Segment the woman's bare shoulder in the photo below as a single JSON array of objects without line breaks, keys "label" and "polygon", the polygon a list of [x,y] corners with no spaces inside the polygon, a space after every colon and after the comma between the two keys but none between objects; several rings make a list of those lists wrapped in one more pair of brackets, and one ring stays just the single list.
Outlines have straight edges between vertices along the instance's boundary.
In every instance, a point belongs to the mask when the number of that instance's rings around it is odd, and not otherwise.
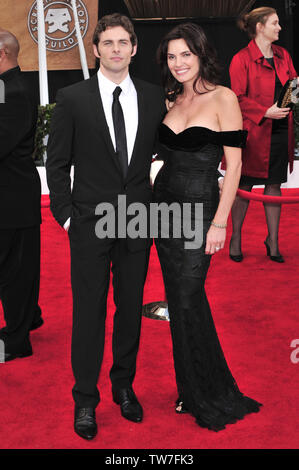
[{"label": "woman's bare shoulder", "polygon": [[223,103],[232,104],[236,102],[238,102],[236,94],[229,88],[224,86],[218,85],[217,86],[215,92],[215,96],[219,101]]},{"label": "woman's bare shoulder", "polygon": [[237,96],[232,90],[224,86],[220,86],[218,91],[218,95],[216,101],[216,111],[220,124],[221,130],[229,130],[242,129],[242,116]]}]

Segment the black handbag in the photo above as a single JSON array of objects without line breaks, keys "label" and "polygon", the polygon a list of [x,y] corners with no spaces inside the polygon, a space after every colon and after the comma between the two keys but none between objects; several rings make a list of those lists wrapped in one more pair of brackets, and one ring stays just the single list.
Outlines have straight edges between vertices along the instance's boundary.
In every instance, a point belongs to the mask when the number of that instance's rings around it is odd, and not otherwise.
[{"label": "black handbag", "polygon": [[287,80],[287,81],[282,89],[278,99],[277,106],[280,108],[284,108],[289,107],[292,109],[295,104],[299,103],[299,87],[297,78],[291,80]]}]

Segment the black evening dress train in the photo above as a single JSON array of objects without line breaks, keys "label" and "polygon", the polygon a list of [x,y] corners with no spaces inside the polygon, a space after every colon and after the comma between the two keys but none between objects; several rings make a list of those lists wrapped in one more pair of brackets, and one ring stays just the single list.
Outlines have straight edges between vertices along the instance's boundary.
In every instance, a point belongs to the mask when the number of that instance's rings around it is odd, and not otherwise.
[{"label": "black evening dress train", "polygon": [[224,429],[226,424],[233,423],[243,418],[246,414],[259,411],[261,404],[241,393],[229,369],[219,342],[204,287],[211,256],[205,254],[205,242],[208,229],[217,209],[219,201],[218,176],[217,169],[223,154],[223,145],[235,147],[244,147],[246,140],[246,130],[217,132],[204,127],[191,127],[176,135],[169,127],[162,123],[159,130],[159,157],[164,160],[164,165],[156,177],[154,188],[154,198],[156,203],[191,203],[191,214],[195,214],[194,203],[203,203],[203,245],[195,249],[185,248],[185,238],[171,237],[174,220],[169,216],[169,238],[162,238],[160,231],[156,244],[161,265],[168,304],[178,396],[177,404],[182,401],[184,408],[193,415],[200,426],[216,431]]}]

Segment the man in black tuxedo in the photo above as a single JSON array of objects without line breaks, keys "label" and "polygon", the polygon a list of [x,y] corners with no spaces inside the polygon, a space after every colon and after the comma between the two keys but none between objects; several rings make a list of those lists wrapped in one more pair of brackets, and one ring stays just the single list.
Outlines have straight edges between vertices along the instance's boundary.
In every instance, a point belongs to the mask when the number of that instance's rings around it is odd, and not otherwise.
[{"label": "man in black tuxedo", "polygon": [[39,176],[32,158],[37,115],[37,108],[23,80],[18,63],[19,44],[15,36],[5,30],[0,30],[0,79],[4,88],[4,97],[0,101],[0,296],[3,307],[6,326],[0,330],[0,339],[5,343],[5,361],[32,355],[32,349],[29,336],[29,331],[41,325],[42,321],[38,304],[40,267],[40,225],[41,221],[40,206],[41,189]]},{"label": "man in black tuxedo", "polygon": [[[113,364],[110,374],[113,398],[120,406],[123,417],[135,422],[142,421],[142,408],[132,389],[139,343],[143,290],[148,265],[150,238],[99,238],[95,232],[97,220],[95,209],[99,203],[108,203],[117,208],[119,194],[127,197],[127,205],[138,201],[149,207],[152,197],[149,174],[157,127],[166,112],[162,89],[143,81],[131,78],[129,74],[129,64],[137,48],[137,40],[132,24],[128,18],[119,14],[104,16],[99,22],[94,33],[94,53],[100,60],[100,70],[92,78],[59,91],[48,144],[47,173],[52,212],[59,224],[68,230],[71,250],[71,273],[73,300],[72,365],[76,383],[73,389],[73,396],[75,403],[75,431],[83,438],[92,439],[97,433],[95,409],[100,400],[97,383],[103,356],[105,331],[106,305],[110,274],[110,262],[112,264],[115,310],[113,335]],[[70,171],[72,162],[74,166],[74,182],[71,192]]]}]

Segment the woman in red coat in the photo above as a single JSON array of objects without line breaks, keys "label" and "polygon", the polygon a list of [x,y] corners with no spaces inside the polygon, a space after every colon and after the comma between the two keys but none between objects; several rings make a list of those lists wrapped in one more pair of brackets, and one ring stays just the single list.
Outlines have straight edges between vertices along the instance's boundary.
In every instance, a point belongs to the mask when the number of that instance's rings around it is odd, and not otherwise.
[{"label": "woman in red coat", "polygon": [[[289,108],[278,108],[276,103],[281,90],[286,81],[297,76],[289,53],[283,48],[272,44],[278,39],[281,28],[275,9],[267,7],[256,8],[240,20],[240,27],[247,32],[252,39],[248,45],[233,57],[230,68],[231,87],[238,97],[244,121],[244,128],[248,130],[247,144],[242,156],[242,174],[240,182],[240,189],[251,191],[253,185],[265,185],[264,195],[281,196],[280,184],[287,180],[287,173],[288,161],[292,172],[294,152],[294,138],[292,117]],[[268,229],[268,235],[264,242],[270,259],[277,262],[284,262],[283,258],[279,252],[278,243],[278,233],[281,204],[264,203],[265,212]],[[241,249],[241,228],[250,202],[237,196],[232,211],[233,234],[230,243],[230,258],[235,261],[242,261],[243,257]]]}]

